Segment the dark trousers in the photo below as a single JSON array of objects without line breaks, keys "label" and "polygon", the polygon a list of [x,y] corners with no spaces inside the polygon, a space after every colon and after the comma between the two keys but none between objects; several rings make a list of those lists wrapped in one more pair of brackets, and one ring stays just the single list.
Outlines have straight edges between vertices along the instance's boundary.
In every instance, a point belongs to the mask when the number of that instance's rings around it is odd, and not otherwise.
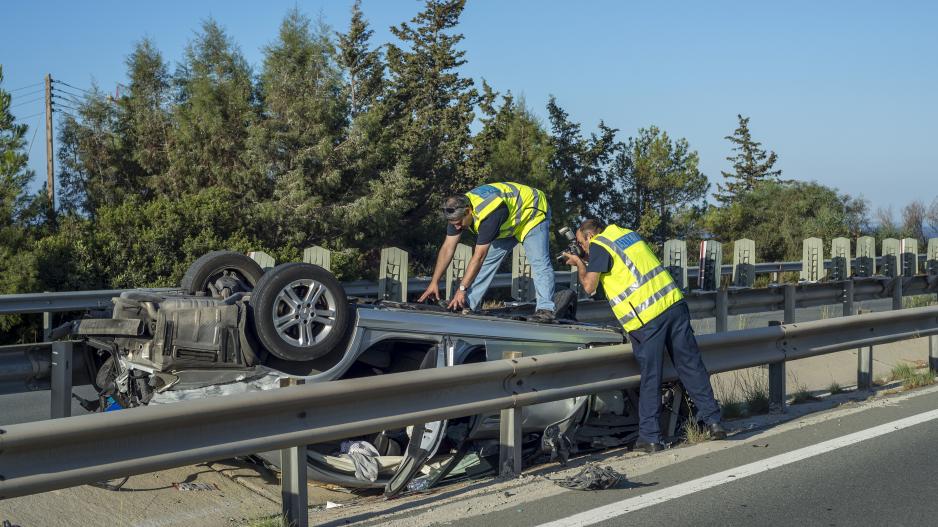
[{"label": "dark trousers", "polygon": [[666,349],[681,381],[697,408],[696,418],[710,424],[721,421],[720,410],[713,393],[709,375],[705,368],[690,322],[690,314],[686,302],[680,301],[636,331],[629,332],[633,353],[640,367],[641,375],[639,410],[639,438],[644,441],[657,442],[661,440],[659,422],[661,403],[660,391],[664,361],[664,353]]}]

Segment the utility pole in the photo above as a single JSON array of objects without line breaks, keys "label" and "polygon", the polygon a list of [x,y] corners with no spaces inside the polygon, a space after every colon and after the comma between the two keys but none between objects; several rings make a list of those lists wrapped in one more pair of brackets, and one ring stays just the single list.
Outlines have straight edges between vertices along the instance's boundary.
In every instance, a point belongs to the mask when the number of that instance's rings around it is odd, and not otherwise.
[{"label": "utility pole", "polygon": [[52,114],[53,110],[52,103],[52,81],[51,74],[47,74],[45,78],[45,98],[46,120],[46,141],[47,163],[47,193],[48,197],[50,214],[54,217],[55,211],[55,187],[53,157],[53,118]]}]

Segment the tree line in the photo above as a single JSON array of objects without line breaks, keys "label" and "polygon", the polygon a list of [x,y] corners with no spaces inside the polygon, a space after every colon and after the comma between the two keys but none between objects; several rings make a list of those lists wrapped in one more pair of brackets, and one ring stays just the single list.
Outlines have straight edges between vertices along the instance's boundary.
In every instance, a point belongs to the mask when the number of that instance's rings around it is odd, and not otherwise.
[{"label": "tree line", "polygon": [[[209,249],[266,250],[279,261],[298,260],[304,247],[318,244],[333,250],[333,269],[343,280],[375,276],[379,248],[396,244],[414,255],[415,272],[428,272],[444,232],[438,209],[444,197],[490,181],[518,181],[546,191],[556,227],[593,215],[637,230],[655,244],[674,237],[690,240],[753,238],[762,261],[799,258],[802,238],[868,234],[923,237],[928,224],[938,232],[938,201],[908,205],[899,224],[884,210],[874,219],[865,201],[822,185],[782,179],[776,156],[752,138],[747,117],[738,116],[739,127],[728,136],[731,170],[722,173],[713,204],[707,201],[712,186],[689,142],[650,124],[621,141],[620,130],[601,122],[595,130],[586,130],[552,96],[546,103],[547,122],[540,121],[524,99],[462,74],[466,59],[457,25],[466,0],[427,0],[419,14],[391,28],[396,41],[378,46],[358,2],[341,32],[294,9],[286,13],[275,39],[263,49],[263,62],[255,72],[232,37],[213,19],[205,20],[173,69],[152,41],[143,38],[126,57],[127,86],[117,98],[96,89],[76,102],[76,111],[59,119],[57,173],[60,200],[53,212],[44,200],[45,190],[31,194],[24,125],[16,123],[10,111],[11,95],[0,84],[0,293],[176,285],[190,262]],[[18,337],[25,327],[18,316],[0,317],[0,341]]]}]

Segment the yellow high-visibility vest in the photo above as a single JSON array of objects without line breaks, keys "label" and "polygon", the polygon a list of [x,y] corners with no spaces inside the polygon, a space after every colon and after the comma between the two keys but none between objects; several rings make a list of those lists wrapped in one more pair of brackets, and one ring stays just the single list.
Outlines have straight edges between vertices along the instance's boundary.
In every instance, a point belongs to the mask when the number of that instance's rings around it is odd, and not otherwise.
[{"label": "yellow high-visibility vest", "polygon": [[479,225],[487,217],[500,205],[504,203],[508,209],[508,217],[499,228],[498,238],[514,237],[523,242],[528,232],[547,218],[548,204],[545,194],[540,190],[514,182],[492,183],[480,186],[466,193],[472,207],[473,221],[470,230],[477,234]]},{"label": "yellow high-visibility vest", "polygon": [[613,263],[610,272],[600,274],[600,281],[616,318],[626,331],[635,331],[662,313],[669,307],[683,299],[680,289],[647,243],[634,231],[609,224],[600,234],[593,236],[591,243],[596,244],[608,251]]}]

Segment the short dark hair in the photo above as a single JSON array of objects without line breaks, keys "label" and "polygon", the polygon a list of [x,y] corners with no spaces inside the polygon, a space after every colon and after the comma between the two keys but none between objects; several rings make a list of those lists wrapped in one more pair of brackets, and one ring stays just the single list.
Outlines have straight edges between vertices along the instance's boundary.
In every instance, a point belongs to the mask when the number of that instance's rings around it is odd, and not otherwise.
[{"label": "short dark hair", "polygon": [[584,234],[590,234],[594,236],[602,232],[606,227],[605,223],[598,219],[594,218],[590,218],[583,221],[578,229],[578,231]]},{"label": "short dark hair", "polygon": [[[443,215],[446,220],[459,220],[466,216],[466,210],[470,205],[469,199],[464,195],[455,195],[445,198],[443,205]],[[445,209],[450,209],[454,212],[449,212]]]}]

